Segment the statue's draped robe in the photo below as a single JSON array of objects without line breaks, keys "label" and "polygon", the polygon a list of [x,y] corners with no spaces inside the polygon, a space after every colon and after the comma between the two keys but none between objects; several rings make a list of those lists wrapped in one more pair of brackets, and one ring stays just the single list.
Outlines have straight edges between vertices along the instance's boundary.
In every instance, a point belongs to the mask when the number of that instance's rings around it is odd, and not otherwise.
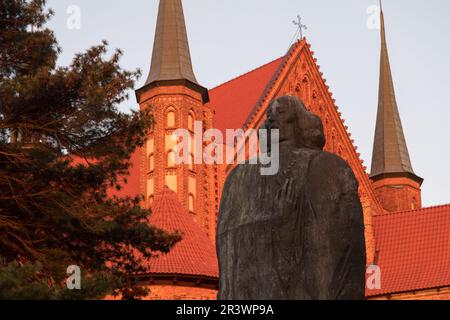
[{"label": "statue's draped robe", "polygon": [[[279,173],[273,176],[263,176],[260,172],[260,165],[243,164],[236,167],[231,173],[225,183],[219,218],[217,233],[217,244],[220,273],[220,284],[219,299],[363,299],[365,288],[365,250],[363,216],[361,205],[358,196],[358,184],[351,169],[345,161],[335,155],[320,150],[306,149],[292,149],[281,154]],[[275,196],[289,177],[294,179],[296,206],[294,210],[283,210],[284,203],[278,203]]]}]

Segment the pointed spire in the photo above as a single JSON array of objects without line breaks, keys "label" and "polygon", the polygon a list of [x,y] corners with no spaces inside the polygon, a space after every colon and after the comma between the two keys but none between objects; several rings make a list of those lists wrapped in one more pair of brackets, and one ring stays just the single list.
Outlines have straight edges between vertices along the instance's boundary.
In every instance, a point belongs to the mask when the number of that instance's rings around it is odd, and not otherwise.
[{"label": "pointed spire", "polygon": [[142,95],[150,89],[157,87],[179,85],[189,88],[201,94],[203,104],[209,102],[209,94],[207,89],[198,83],[193,71],[189,46],[181,0],[160,0],[153,50],[150,72],[144,86],[135,92],[138,103],[141,103]]},{"label": "pointed spire", "polygon": [[397,105],[388,52],[387,45],[383,10],[381,8],[381,47],[380,70],[378,111],[375,136],[372,163],[371,178],[382,177],[386,175],[400,175],[409,176],[416,180],[422,181],[423,180],[415,175],[412,167],[399,113]]},{"label": "pointed spire", "polygon": [[196,78],[193,71],[186,29],[182,4],[182,0],[160,0],[154,44],[151,65],[151,69],[145,85],[149,84],[156,81],[177,80],[187,80],[198,85]]}]

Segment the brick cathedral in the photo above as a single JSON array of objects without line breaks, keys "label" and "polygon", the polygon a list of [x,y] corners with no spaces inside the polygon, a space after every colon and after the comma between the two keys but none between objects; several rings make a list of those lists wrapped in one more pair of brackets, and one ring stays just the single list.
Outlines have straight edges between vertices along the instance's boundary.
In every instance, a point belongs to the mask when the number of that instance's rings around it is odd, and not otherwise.
[{"label": "brick cathedral", "polygon": [[194,134],[194,122],[202,121],[204,131],[215,127],[225,133],[225,129],[258,129],[263,122],[270,101],[279,96],[292,95],[299,97],[312,112],[322,118],[327,140],[325,150],[338,154],[350,164],[359,182],[360,198],[363,206],[368,265],[378,265],[381,271],[381,289],[367,290],[368,299],[450,299],[450,206],[423,208],[421,202],[421,187],[423,179],[416,174],[412,167],[397,105],[388,54],[383,12],[381,15],[381,55],[378,112],[375,137],[371,173],[367,171],[317,63],[310,45],[304,38],[294,43],[286,55],[212,89],[207,89],[198,83],[193,70],[181,0],[160,0],[150,72],[144,86],[135,92],[141,109],[151,108],[156,123],[146,144],[132,156],[132,168],[120,196],[145,195],[145,206],[152,209],[151,224],[169,231],[180,231],[184,238],[167,254],[147,261],[152,273],[138,276],[139,283],[150,287],[151,293],[148,299],[216,299],[218,286],[218,270],[215,246],[215,230],[223,183],[234,166],[220,165],[192,164],[175,165],[173,149],[176,143],[170,138],[176,129],[183,128]]}]

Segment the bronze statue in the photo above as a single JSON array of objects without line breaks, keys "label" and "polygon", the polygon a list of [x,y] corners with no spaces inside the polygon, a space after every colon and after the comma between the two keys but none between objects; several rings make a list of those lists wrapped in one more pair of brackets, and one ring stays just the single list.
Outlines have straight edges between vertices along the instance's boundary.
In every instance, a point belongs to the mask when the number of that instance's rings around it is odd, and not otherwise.
[{"label": "bronze statue", "polygon": [[325,140],[321,119],[309,112],[297,97],[285,96],[273,101],[269,108],[265,125],[269,129],[279,129],[279,172],[271,176],[261,175],[260,165],[244,164],[238,165],[230,174],[224,186],[217,231],[217,248],[220,272],[220,288],[218,298],[228,300],[286,299],[290,300],[317,299],[364,299],[365,285],[365,267],[366,261],[362,207],[358,195],[358,183],[349,165],[337,155],[323,151]]}]

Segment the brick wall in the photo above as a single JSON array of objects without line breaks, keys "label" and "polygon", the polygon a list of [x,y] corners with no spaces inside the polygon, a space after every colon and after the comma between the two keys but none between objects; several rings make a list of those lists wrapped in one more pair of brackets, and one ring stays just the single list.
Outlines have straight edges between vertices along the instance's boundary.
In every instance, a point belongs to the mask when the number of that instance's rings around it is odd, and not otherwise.
[{"label": "brick wall", "polygon": [[373,183],[374,191],[384,209],[390,212],[394,212],[414,210],[422,208],[421,197],[421,192],[420,185],[416,182],[407,178],[385,178]]},{"label": "brick wall", "polygon": [[218,291],[215,289],[196,287],[183,286],[163,285],[153,285],[147,288],[149,288],[151,292],[150,295],[145,299],[149,300],[216,300]]}]

